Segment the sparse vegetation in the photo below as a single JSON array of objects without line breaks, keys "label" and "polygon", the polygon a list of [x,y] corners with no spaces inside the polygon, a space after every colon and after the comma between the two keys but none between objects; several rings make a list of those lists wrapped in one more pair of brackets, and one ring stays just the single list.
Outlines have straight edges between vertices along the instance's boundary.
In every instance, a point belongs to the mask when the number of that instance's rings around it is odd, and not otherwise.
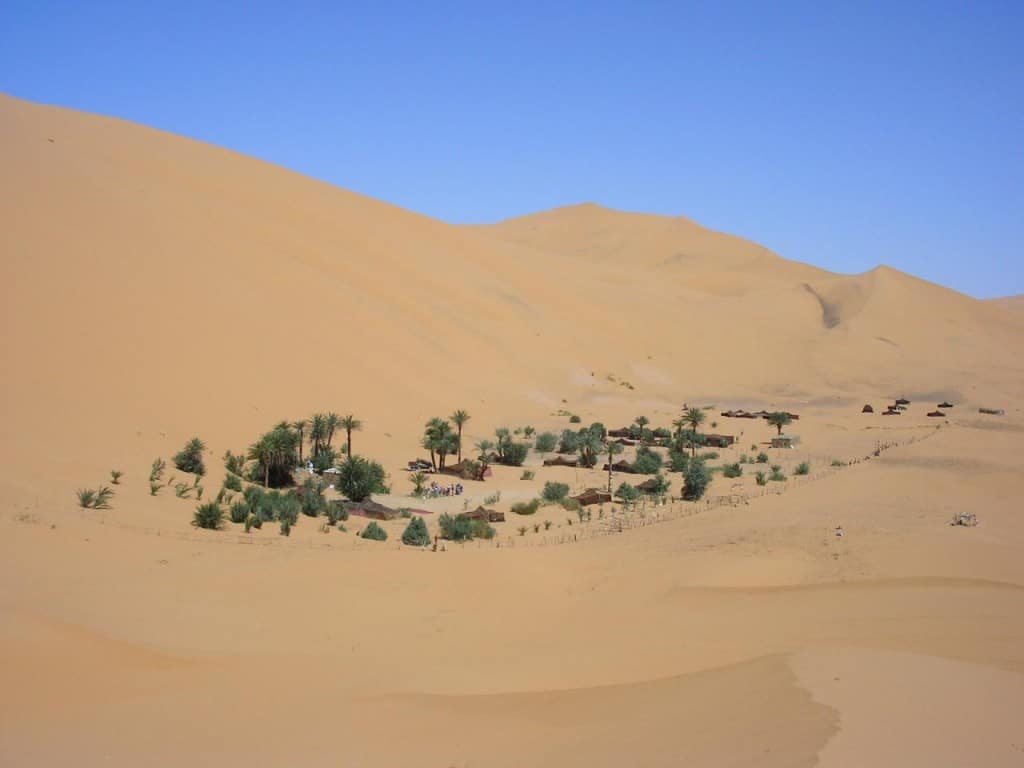
[{"label": "sparse vegetation", "polygon": [[692,458],[684,472],[684,479],[683,500],[694,501],[701,499],[711,481],[711,474],[703,460]]},{"label": "sparse vegetation", "polygon": [[196,475],[202,477],[206,471],[202,455],[206,445],[197,436],[188,441],[183,449],[173,457],[173,463],[178,470]]},{"label": "sparse vegetation", "polygon": [[511,512],[518,515],[532,515],[536,513],[540,506],[540,499],[534,499],[528,502],[519,502],[512,505]]},{"label": "sparse vegetation", "polygon": [[150,496],[156,496],[163,487],[160,482],[150,481],[149,485],[150,491]]},{"label": "sparse vegetation", "polygon": [[360,535],[363,539],[378,541],[386,541],[388,537],[387,533],[382,527],[378,525],[376,521],[371,521],[363,530]]},{"label": "sparse vegetation", "polygon": [[242,480],[238,475],[228,472],[225,476],[223,487],[236,492],[242,492]]},{"label": "sparse vegetation", "polygon": [[756,460],[757,464],[767,464],[769,460],[769,456],[763,451],[757,455]]},{"label": "sparse vegetation", "polygon": [[569,418],[569,422],[575,424],[581,423],[581,418],[580,416],[576,414],[572,414]]},{"label": "sparse vegetation", "polygon": [[425,522],[420,516],[413,516],[410,520],[402,535],[401,539],[402,543],[408,546],[415,546],[420,547],[427,546],[432,542]]},{"label": "sparse vegetation", "polygon": [[802,462],[794,469],[794,475],[804,476],[809,474],[811,468],[809,462]]},{"label": "sparse vegetation", "polygon": [[520,480],[532,481],[535,477],[535,472],[532,470],[524,470],[521,475]]},{"label": "sparse vegetation", "polygon": [[423,496],[428,477],[424,471],[418,471],[410,474],[408,477],[413,486],[413,490],[412,495],[418,498]]},{"label": "sparse vegetation", "polygon": [[248,503],[243,500],[237,500],[232,503],[229,509],[229,518],[232,523],[244,523],[250,515],[251,511]]},{"label": "sparse vegetation", "polygon": [[520,526],[517,530],[518,530],[518,532],[521,537],[525,535],[528,529],[526,526]]},{"label": "sparse vegetation", "polygon": [[373,493],[386,493],[385,481],[386,477],[384,469],[379,463],[356,456],[350,456],[341,464],[338,482],[338,488],[348,499],[358,502],[367,498]]},{"label": "sparse vegetation", "polygon": [[151,483],[161,481],[166,467],[166,463],[163,459],[158,457],[159,458],[154,459],[151,465],[151,470],[149,478]]},{"label": "sparse vegetation", "polygon": [[175,494],[178,498],[187,498],[191,495],[192,487],[188,483],[182,482],[174,484]]},{"label": "sparse vegetation", "polygon": [[614,495],[624,503],[630,503],[635,501],[640,498],[641,493],[636,487],[623,481],[616,490]]},{"label": "sparse vegetation", "polygon": [[578,511],[581,507],[580,503],[575,499],[570,497],[562,499],[559,503],[563,508],[569,511]]},{"label": "sparse vegetation", "polygon": [[473,538],[473,530],[472,521],[468,518],[464,516],[454,516],[444,513],[438,518],[438,525],[441,537],[447,540],[456,541],[467,541]]},{"label": "sparse vegetation", "polygon": [[766,474],[764,471],[757,471],[755,474],[755,479],[758,486],[765,486],[768,482]]},{"label": "sparse vegetation", "polygon": [[637,453],[637,457],[633,464],[634,471],[639,474],[653,474],[659,471],[663,465],[663,460],[660,454],[645,446],[641,446]]},{"label": "sparse vegetation", "polygon": [[492,494],[489,495],[484,498],[484,505],[488,505],[492,506],[500,502],[501,498],[501,493],[499,489]]},{"label": "sparse vegetation", "polygon": [[114,491],[106,486],[102,486],[98,489],[79,489],[76,494],[79,506],[83,508],[94,509],[110,509],[109,501],[114,495]]},{"label": "sparse vegetation", "polygon": [[120,479],[123,475],[123,472],[116,470],[110,470],[111,479],[111,483],[115,485],[120,484]]},{"label": "sparse vegetation", "polygon": [[567,497],[570,489],[568,485],[564,483],[550,481],[545,483],[541,496],[546,502],[553,503],[558,503]]},{"label": "sparse vegetation", "polygon": [[743,471],[742,466],[738,463],[724,465],[723,476],[727,478],[737,478],[743,475]]},{"label": "sparse vegetation", "polygon": [[783,482],[787,480],[786,476],[782,470],[780,465],[771,465],[771,474],[768,478],[772,481],[779,482]]},{"label": "sparse vegetation", "polygon": [[553,432],[543,432],[537,435],[535,442],[535,450],[540,453],[548,453],[554,451],[558,442],[558,438]]},{"label": "sparse vegetation", "polygon": [[832,468],[833,467],[840,467],[845,466],[845,462],[842,461],[838,459],[833,459],[831,463]]},{"label": "sparse vegetation", "polygon": [[[227,449],[223,457],[225,467],[228,473],[240,476],[244,473],[245,456],[240,454],[238,456]],[[301,445],[301,437],[300,439],[300,447]]]},{"label": "sparse vegetation", "polygon": [[193,524],[195,527],[212,530],[216,530],[221,527],[223,520],[223,512],[219,504],[208,502],[198,506],[195,511],[193,517]]}]

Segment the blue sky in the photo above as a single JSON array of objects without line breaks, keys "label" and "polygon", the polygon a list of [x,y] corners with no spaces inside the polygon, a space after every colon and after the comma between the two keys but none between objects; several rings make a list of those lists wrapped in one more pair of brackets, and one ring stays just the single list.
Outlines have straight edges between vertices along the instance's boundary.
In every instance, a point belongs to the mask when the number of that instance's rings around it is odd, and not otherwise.
[{"label": "blue sky", "polygon": [[19,97],[127,118],[257,156],[359,192],[452,222],[486,222],[585,200],[629,210],[685,216],[762,243],[786,256],[842,272],[861,272],[882,262],[980,297],[1024,293],[1024,22],[1024,1],[973,0],[688,2],[290,2],[4,2],[0,2],[0,90]]}]

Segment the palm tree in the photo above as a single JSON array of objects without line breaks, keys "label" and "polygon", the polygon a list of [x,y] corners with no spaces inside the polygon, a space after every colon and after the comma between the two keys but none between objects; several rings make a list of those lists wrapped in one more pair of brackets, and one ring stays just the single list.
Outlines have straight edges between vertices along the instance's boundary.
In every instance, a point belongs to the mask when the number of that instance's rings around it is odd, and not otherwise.
[{"label": "palm tree", "polygon": [[495,446],[491,440],[483,439],[474,444],[478,454],[478,459],[480,466],[478,479],[483,480],[485,474],[489,465],[491,454]]},{"label": "palm tree", "polygon": [[326,415],[326,424],[325,424],[327,432],[326,441],[326,447],[331,447],[331,443],[336,430],[340,427],[342,421],[338,414],[334,412],[331,412]]},{"label": "palm tree", "polygon": [[314,457],[321,452],[327,437],[328,432],[327,423],[327,417],[321,413],[316,413],[311,418],[309,422],[309,434],[311,445],[311,452]]},{"label": "palm tree", "polygon": [[696,453],[697,437],[697,429],[705,420],[706,415],[700,408],[694,407],[689,407],[683,414],[683,422],[690,427],[692,434],[691,444],[692,450],[692,454],[694,457]]},{"label": "palm tree", "polygon": [[675,429],[675,437],[679,437],[682,433],[684,429],[687,425],[687,422],[683,416],[680,416],[673,420],[672,425]]},{"label": "palm tree", "polygon": [[639,429],[639,438],[641,442],[644,442],[644,429],[650,422],[648,418],[644,416],[639,416],[635,418],[635,423]]},{"label": "palm tree", "polygon": [[611,493],[612,489],[612,469],[613,457],[623,451],[623,446],[617,442],[609,440],[605,445],[605,449],[608,455],[608,492]]},{"label": "palm tree", "polygon": [[450,428],[445,421],[437,417],[432,417],[425,425],[425,430],[422,442],[423,447],[429,451],[432,465],[434,472],[438,471],[438,466],[436,456],[440,443],[439,436],[446,426]]},{"label": "palm tree", "polygon": [[361,421],[355,418],[352,414],[349,414],[339,420],[339,427],[345,429],[347,441],[346,446],[347,455],[352,457],[352,431],[360,431],[363,425]]},{"label": "palm tree", "polygon": [[275,429],[261,436],[257,442],[250,447],[248,454],[249,459],[257,462],[263,472],[265,486],[269,487],[271,471],[287,472],[294,461],[298,438],[297,434],[286,426],[278,425]]},{"label": "palm tree", "polygon": [[778,431],[778,435],[781,436],[783,427],[791,423],[792,419],[788,413],[784,412],[775,412],[770,414],[767,418],[769,424],[776,427]]},{"label": "palm tree", "polygon": [[298,437],[299,463],[303,464],[303,452],[304,432],[309,422],[304,419],[293,422],[289,426],[297,433]]},{"label": "palm tree", "polygon": [[458,444],[458,460],[461,465],[462,459],[462,434],[464,424],[470,420],[471,416],[464,410],[458,409],[451,415],[450,419],[457,428]]}]

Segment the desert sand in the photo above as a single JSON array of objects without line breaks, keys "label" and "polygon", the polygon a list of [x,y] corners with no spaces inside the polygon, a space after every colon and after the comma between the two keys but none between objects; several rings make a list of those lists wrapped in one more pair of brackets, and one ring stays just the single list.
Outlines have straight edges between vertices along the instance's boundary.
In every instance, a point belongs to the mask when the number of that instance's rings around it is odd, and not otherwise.
[{"label": "desert sand", "polygon": [[[6,765],[714,766],[1017,765],[1024,763],[1024,524],[1019,501],[1024,462],[1024,322],[1018,301],[983,302],[884,266],[861,275],[839,276],[685,219],[622,213],[588,203],[474,228],[436,221],[222,149],[125,122],[0,96],[0,265],[3,289],[0,510],[0,761]],[[740,436],[721,461],[764,449],[791,479],[765,487],[716,475],[705,500],[647,507],[618,532],[608,518],[582,523],[544,506],[528,524],[551,520],[551,530],[518,536],[512,514],[493,540],[422,552],[398,543],[405,520],[385,521],[389,541],[371,542],[301,519],[291,535],[191,528],[195,501],[148,493],[147,469],[197,434],[208,444],[209,486],[219,485],[224,450],[240,451],[277,422],[329,409],[361,418],[354,452],[379,460],[391,474],[390,504],[428,508],[427,523],[500,490],[502,511],[556,479],[577,490],[606,483],[603,472],[527,464],[535,479],[503,466],[458,499],[412,500],[404,462],[417,456],[426,419],[469,410],[466,442],[488,437],[500,426],[562,431],[568,411],[615,428],[646,414],[653,426],[670,426],[684,403],[707,405],[717,431]],[[736,407],[800,412],[795,449],[770,449],[771,425],[716,415]],[[125,472],[110,510],[81,510],[74,491],[106,482],[111,468]],[[913,403],[901,417],[882,417],[882,406],[903,395]],[[978,527],[950,526],[954,513],[975,512]],[[941,420],[924,415],[943,399],[955,404]]]}]

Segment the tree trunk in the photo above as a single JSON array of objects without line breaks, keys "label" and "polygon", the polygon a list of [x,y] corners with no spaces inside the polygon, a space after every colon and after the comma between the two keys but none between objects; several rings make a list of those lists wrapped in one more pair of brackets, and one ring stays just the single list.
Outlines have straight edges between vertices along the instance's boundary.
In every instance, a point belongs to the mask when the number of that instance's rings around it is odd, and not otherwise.
[{"label": "tree trunk", "polygon": [[265,487],[269,488],[269,464],[265,464],[264,469]]},{"label": "tree trunk", "polygon": [[462,427],[463,426],[459,425],[458,430],[458,461],[461,466],[462,460]]},{"label": "tree trunk", "polygon": [[352,442],[351,431],[350,427],[347,431],[347,454],[350,458],[352,454],[351,447]]}]

